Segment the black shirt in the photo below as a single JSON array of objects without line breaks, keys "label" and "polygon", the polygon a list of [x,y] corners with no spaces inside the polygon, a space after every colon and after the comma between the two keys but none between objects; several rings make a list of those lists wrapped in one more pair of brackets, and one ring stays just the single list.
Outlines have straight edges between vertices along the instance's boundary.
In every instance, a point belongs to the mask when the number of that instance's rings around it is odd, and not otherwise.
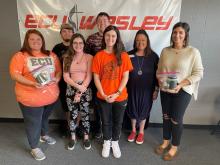
[{"label": "black shirt", "polygon": [[52,48],[52,52],[53,52],[57,55],[60,60],[60,61],[62,65],[63,60],[62,59],[63,54],[66,53],[67,49],[68,51],[69,46],[64,45],[63,43],[58,43],[60,44],[55,45],[53,49]]},{"label": "black shirt", "polygon": [[[68,108],[66,102],[66,83],[63,78],[63,77],[62,75],[60,82],[59,81],[60,94],[60,98],[62,107],[65,112],[69,111],[68,110]],[[66,46],[62,43],[58,43],[60,44],[55,45],[53,49],[52,48],[52,52],[54,52],[58,57],[60,61],[62,67],[63,63],[63,57],[62,59],[63,54],[65,54],[69,47],[70,46]]]}]

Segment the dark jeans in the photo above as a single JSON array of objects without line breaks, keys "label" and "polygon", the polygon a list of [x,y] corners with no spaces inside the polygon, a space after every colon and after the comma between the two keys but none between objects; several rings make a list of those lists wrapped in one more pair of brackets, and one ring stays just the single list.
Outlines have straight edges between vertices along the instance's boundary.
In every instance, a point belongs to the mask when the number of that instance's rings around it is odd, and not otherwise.
[{"label": "dark jeans", "polygon": [[27,136],[31,149],[37,148],[40,137],[41,136],[47,135],[48,131],[48,119],[50,115],[57,103],[57,100],[56,102],[49,105],[38,107],[31,107],[24,105],[23,104],[19,102],[19,106],[22,112],[24,119],[25,127]]},{"label": "dark jeans", "polygon": [[106,140],[111,140],[115,141],[119,140],[122,126],[123,118],[125,109],[127,104],[127,100],[121,101],[122,102],[107,103],[106,101],[99,99],[99,104],[101,108],[102,127],[103,135],[103,139]]},{"label": "dark jeans", "polygon": [[94,125],[94,132],[95,134],[99,134],[102,133],[102,129],[101,114],[101,108],[99,104],[99,102],[96,96],[95,95],[94,101],[93,99],[94,103],[93,105],[95,118]]},{"label": "dark jeans", "polygon": [[177,146],[179,146],[181,138],[183,127],[183,117],[186,109],[191,99],[191,95],[187,93],[181,89],[179,92],[180,93],[174,94],[168,93],[161,91],[161,101],[163,117],[163,138],[166,140],[170,140],[172,137],[172,145]]},{"label": "dark jeans", "polygon": [[59,97],[63,111],[65,112],[69,112],[68,107],[66,101],[66,93],[67,85],[63,78],[62,77],[59,83],[60,94]]},{"label": "dark jeans", "polygon": [[102,127],[101,116],[101,112],[100,108],[101,109],[99,105],[99,101],[96,95],[97,95],[97,91],[96,87],[94,83],[94,80],[92,80],[90,84],[90,86],[92,90],[92,100],[90,105],[93,110],[94,110],[94,114],[93,115],[95,116],[93,116],[95,120],[92,123],[91,130],[94,135],[99,134],[103,133],[102,132]]}]

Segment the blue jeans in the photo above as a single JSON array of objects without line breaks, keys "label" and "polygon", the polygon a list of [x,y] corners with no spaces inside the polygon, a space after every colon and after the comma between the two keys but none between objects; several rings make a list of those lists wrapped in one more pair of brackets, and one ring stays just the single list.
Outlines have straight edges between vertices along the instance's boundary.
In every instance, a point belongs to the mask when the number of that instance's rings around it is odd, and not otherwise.
[{"label": "blue jeans", "polygon": [[31,149],[33,149],[37,148],[40,137],[41,136],[47,135],[48,131],[48,119],[50,115],[57,103],[57,101],[51,104],[39,107],[31,107],[24,105],[23,104],[19,102],[19,106],[22,112],[24,118],[25,128],[29,144],[30,144]]}]

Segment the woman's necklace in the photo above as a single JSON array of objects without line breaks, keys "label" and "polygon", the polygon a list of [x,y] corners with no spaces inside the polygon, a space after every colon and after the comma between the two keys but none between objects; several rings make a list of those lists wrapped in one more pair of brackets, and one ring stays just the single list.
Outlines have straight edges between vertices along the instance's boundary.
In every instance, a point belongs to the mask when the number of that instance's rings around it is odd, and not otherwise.
[{"label": "woman's necklace", "polygon": [[84,53],[78,62],[75,58],[76,64],[80,64],[81,63],[84,56]]},{"label": "woman's necklace", "polygon": [[139,58],[137,55],[138,67],[138,72],[137,73],[140,77],[143,73],[142,69],[144,58],[143,56],[142,60],[140,65]]}]

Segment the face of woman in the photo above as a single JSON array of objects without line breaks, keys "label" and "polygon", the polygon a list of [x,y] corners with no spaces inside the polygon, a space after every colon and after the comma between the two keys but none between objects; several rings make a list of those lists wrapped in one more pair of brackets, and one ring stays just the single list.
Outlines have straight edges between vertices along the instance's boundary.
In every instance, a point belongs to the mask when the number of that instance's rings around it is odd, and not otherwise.
[{"label": "face of woman", "polygon": [[137,50],[144,50],[147,46],[147,39],[145,35],[143,34],[138,34],[136,38],[136,44]]},{"label": "face of woman", "polygon": [[176,45],[182,45],[183,46],[184,45],[184,41],[186,34],[185,35],[185,31],[182,27],[178,27],[174,29],[172,35],[172,40],[175,46]]},{"label": "face of woman", "polygon": [[104,37],[105,37],[106,48],[107,47],[113,47],[115,44],[117,39],[117,35],[115,31],[113,30],[109,30],[111,31],[106,32]]},{"label": "face of woman", "polygon": [[28,39],[28,43],[30,47],[33,51],[40,51],[42,46],[42,40],[40,36],[36,34],[32,33],[32,35],[31,33]]},{"label": "face of woman", "polygon": [[82,39],[79,37],[75,38],[73,41],[73,45],[72,43],[73,48],[76,53],[82,53],[84,48],[84,44]]}]

